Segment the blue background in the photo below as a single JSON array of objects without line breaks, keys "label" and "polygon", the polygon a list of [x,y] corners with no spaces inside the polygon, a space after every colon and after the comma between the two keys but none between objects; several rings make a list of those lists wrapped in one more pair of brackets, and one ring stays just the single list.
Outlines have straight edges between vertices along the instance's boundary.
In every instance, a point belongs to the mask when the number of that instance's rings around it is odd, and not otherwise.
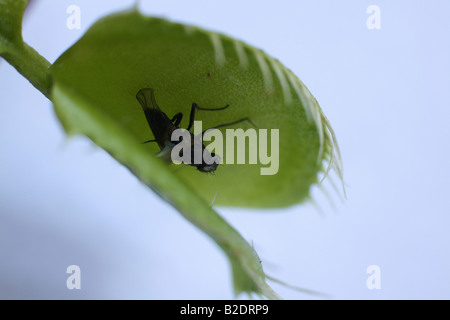
[{"label": "blue background", "polygon": [[[449,245],[450,241],[449,189],[450,47],[448,38],[450,1],[331,1],[161,1],[153,0],[140,3],[144,12],[222,32],[250,43],[280,60],[304,82],[316,98],[336,131],[343,158],[348,199],[342,202],[329,184],[313,189],[313,197],[320,209],[309,203],[287,209],[268,211],[218,208],[219,212],[254,245],[268,274],[292,284],[324,292],[337,299],[448,299],[450,279]],[[4,61],[0,61],[0,298],[62,298],[233,299],[230,269],[226,258],[216,245],[103,151],[84,138],[66,138],[48,100]],[[35,2],[25,16],[24,39],[51,62],[76,41],[99,17],[131,6],[135,1],[59,1],[41,0]],[[82,274],[82,290],[66,289],[66,267],[73,264],[80,265]],[[81,8],[81,30],[70,30],[66,27],[67,7],[74,4]],[[381,7],[381,30],[368,30],[366,8],[373,4]],[[366,268],[377,264],[381,269],[381,290],[368,290]],[[315,298],[273,283],[273,288],[287,299]]]}]

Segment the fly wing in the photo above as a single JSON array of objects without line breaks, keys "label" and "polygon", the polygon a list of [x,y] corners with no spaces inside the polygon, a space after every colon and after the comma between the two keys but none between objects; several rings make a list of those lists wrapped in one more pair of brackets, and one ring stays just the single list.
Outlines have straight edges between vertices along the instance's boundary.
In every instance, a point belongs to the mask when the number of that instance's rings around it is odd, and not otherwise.
[{"label": "fly wing", "polygon": [[156,101],[153,88],[142,88],[144,89],[140,89],[136,96],[137,99],[140,103],[144,110],[144,112],[147,108],[151,108],[156,109],[160,111],[160,109],[156,102]]},{"label": "fly wing", "polygon": [[137,93],[136,97],[142,107],[148,123],[154,135],[157,143],[162,150],[166,144],[168,127],[167,126],[171,124],[170,119],[161,110],[157,104],[154,94],[154,90],[151,88],[143,88]]}]

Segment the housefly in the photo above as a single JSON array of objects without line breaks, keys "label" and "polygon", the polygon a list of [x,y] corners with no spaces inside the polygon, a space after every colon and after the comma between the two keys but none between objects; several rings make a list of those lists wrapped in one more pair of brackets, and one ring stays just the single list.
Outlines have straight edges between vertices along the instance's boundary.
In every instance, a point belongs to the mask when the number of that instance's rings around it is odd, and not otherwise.
[{"label": "housefly", "polygon": [[[143,143],[156,142],[161,150],[158,155],[162,157],[167,161],[171,162],[171,151],[176,145],[182,142],[182,140],[178,141],[172,140],[172,134],[176,129],[180,129],[179,126],[183,117],[183,113],[179,112],[170,118],[160,109],[156,101],[153,88],[143,88],[138,91],[136,97],[143,109],[146,118],[155,139],[146,141]],[[194,102],[192,105],[190,113],[189,124],[186,129],[189,133],[191,137],[191,151],[192,161],[188,164],[195,167],[201,172],[213,172],[217,169],[219,161],[208,162],[204,161],[206,157],[213,158],[218,158],[215,153],[208,151],[203,143],[201,145],[203,157],[201,163],[195,163],[194,159],[194,134],[189,131],[193,126],[195,118],[195,114],[196,110],[209,111],[217,111],[224,110],[230,106],[228,105],[218,108],[204,108],[200,107]],[[212,128],[205,130],[200,134],[202,138],[206,131],[236,124],[244,121],[248,121],[253,124],[248,117],[233,122],[219,125]]]}]

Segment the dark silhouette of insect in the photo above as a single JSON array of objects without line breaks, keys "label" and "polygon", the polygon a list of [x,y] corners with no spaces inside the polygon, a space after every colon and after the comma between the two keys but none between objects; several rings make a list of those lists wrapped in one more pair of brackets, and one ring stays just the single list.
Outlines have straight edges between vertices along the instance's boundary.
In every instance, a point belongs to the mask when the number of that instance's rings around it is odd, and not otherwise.
[{"label": "dark silhouette of insect", "polygon": [[[172,141],[171,137],[174,130],[179,129],[179,125],[184,115],[180,112],[175,114],[171,120],[159,107],[156,102],[153,88],[143,88],[138,91],[136,97],[142,107],[151,130],[156,139],[146,141],[143,143],[156,142],[161,150],[159,154],[167,161],[171,161],[171,152],[174,146],[183,141]],[[207,164],[202,156],[202,163],[194,164],[194,136],[190,131],[194,123],[196,110],[209,111],[217,111],[224,110],[230,106],[228,105],[218,108],[201,108],[194,102],[192,105],[190,113],[189,124],[186,129],[191,135],[191,151],[192,161],[188,164],[195,167],[201,172],[214,172],[218,166],[217,161],[211,164]],[[219,125],[205,130],[201,134],[201,138],[209,130],[232,125],[245,121],[249,121],[252,125],[256,127],[249,118],[244,118],[233,122]],[[206,154],[212,158],[216,157],[215,153],[210,153],[202,142],[202,155]]]}]

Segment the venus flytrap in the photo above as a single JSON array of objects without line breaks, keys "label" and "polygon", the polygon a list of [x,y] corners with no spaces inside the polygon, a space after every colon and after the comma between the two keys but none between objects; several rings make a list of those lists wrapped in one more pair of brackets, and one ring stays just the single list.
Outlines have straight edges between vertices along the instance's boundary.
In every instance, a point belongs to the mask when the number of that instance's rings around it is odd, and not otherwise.
[{"label": "venus flytrap", "polygon": [[[272,299],[280,298],[266,283],[266,277],[257,254],[247,241],[208,205],[215,197],[215,205],[263,208],[284,207],[299,203],[308,198],[311,186],[318,183],[318,174],[326,174],[333,167],[341,178],[340,158],[334,133],[315,100],[300,80],[279,62],[258,49],[224,35],[193,27],[141,15],[136,8],[108,16],[95,23],[78,42],[60,56],[52,65],[22,41],[21,21],[27,0],[0,0],[0,55],[11,64],[53,103],[57,116],[69,135],[83,134],[128,168],[163,199],[171,204],[188,220],[211,237],[230,259],[235,293],[256,293]],[[176,170],[178,166],[168,165],[156,156],[159,150],[157,145],[141,143],[149,139],[148,125],[134,96],[140,88],[153,88],[158,94],[158,102],[170,117],[181,111],[186,114],[194,101],[201,106],[231,106],[219,113],[205,112],[201,114],[203,128],[211,128],[220,123],[231,123],[237,119],[248,118],[267,134],[258,133],[259,164],[226,164],[219,166],[214,178],[190,168]],[[252,126],[242,123],[238,128],[247,129]],[[227,129],[220,127],[223,137]],[[275,146],[275,141],[279,141],[279,151]],[[245,159],[251,159],[246,149]],[[271,131],[271,145],[267,140]],[[230,150],[226,144],[226,158]]]}]

